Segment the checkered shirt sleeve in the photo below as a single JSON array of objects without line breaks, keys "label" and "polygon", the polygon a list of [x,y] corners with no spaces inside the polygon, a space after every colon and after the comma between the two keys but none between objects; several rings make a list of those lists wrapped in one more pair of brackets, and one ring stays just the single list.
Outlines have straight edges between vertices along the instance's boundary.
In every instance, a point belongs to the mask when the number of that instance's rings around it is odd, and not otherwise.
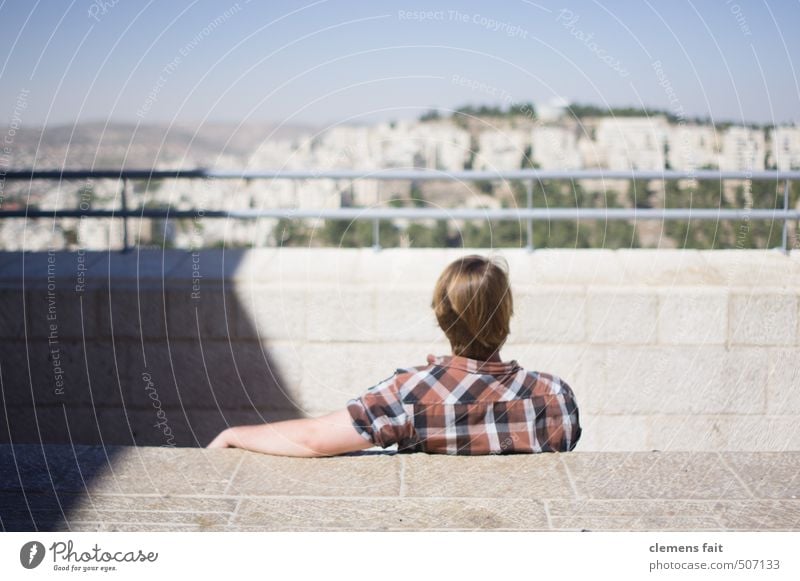
[{"label": "checkered shirt sleeve", "polygon": [[361,436],[375,445],[385,448],[408,439],[413,431],[413,411],[410,416],[397,391],[396,373],[372,387],[363,395],[347,402],[347,409],[351,416],[354,426]]},{"label": "checkered shirt sleeve", "polygon": [[533,396],[534,406],[537,411],[535,425],[535,435],[543,451],[557,452],[569,451],[573,450],[581,437],[582,429],[580,425],[579,412],[574,393],[570,385],[563,380],[555,376],[547,375],[550,394],[542,394],[535,390]]}]

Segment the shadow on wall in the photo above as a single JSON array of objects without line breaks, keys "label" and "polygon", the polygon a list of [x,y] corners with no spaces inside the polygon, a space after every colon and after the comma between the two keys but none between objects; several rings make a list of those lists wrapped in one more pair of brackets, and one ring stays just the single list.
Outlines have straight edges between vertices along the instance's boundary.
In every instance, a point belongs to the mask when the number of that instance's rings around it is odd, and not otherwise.
[{"label": "shadow on wall", "polygon": [[[236,272],[245,250],[204,251],[201,255],[183,251],[149,251],[146,256],[135,251],[128,253],[110,252],[0,253],[0,394],[4,413],[0,417],[0,443],[29,444],[20,458],[7,446],[0,448],[0,471],[3,496],[0,513],[4,530],[51,530],[69,507],[71,497],[60,500],[61,481],[80,482],[86,490],[97,472],[112,466],[115,445],[204,446],[221,430],[232,425],[302,417],[287,383],[261,339],[227,278]],[[102,445],[107,453],[82,460],[85,445]],[[50,458],[40,444],[66,444],[65,448],[49,448]]]}]

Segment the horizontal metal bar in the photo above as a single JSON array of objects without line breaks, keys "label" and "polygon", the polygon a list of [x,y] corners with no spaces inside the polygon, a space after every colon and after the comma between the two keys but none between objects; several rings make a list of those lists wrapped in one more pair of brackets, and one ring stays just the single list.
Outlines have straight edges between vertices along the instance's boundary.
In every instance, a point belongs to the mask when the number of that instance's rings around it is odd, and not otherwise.
[{"label": "horizontal metal bar", "polygon": [[329,170],[325,171],[303,170],[214,170],[198,168],[192,169],[151,170],[123,169],[71,170],[44,170],[24,169],[0,172],[0,178],[7,180],[63,180],[108,179],[152,180],[165,179],[255,179],[292,180],[341,179],[439,181],[520,180],[579,180],[583,179],[622,180],[640,179],[645,180],[672,180],[685,179],[708,180],[725,180],[730,179],[759,181],[800,179],[800,171],[725,171],[713,170],[679,171],[674,170],[654,171],[635,170],[627,171],[617,171],[597,169],[560,171],[531,169],[502,171],[460,171],[383,169],[377,170]]},{"label": "horizontal metal bar", "polygon": [[115,179],[151,180],[173,178],[197,179],[209,177],[207,171],[203,169],[175,170],[100,169],[92,170],[43,170],[21,169],[9,171],[0,176],[8,180],[55,180]]},{"label": "horizontal metal bar", "polygon": [[251,219],[264,218],[310,218],[339,220],[378,219],[446,219],[521,220],[525,219],[566,221],[571,220],[770,220],[780,221],[800,219],[800,210],[738,209],[661,209],[601,208],[544,208],[495,209],[385,208],[298,209],[257,209],[224,211],[220,210],[174,210],[145,208],[138,210],[12,210],[0,211],[0,218],[149,218],[174,219],[219,218]]}]

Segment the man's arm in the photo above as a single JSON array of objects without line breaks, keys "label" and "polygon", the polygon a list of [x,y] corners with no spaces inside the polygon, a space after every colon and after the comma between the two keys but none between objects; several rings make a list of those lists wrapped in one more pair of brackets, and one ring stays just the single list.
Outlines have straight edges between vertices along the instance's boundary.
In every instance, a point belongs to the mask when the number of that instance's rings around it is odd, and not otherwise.
[{"label": "man's arm", "polygon": [[353,425],[349,412],[345,409],[317,418],[300,419],[256,425],[232,427],[222,431],[206,448],[218,448],[235,447],[273,455],[305,457],[332,456],[371,447],[374,445],[358,433]]}]

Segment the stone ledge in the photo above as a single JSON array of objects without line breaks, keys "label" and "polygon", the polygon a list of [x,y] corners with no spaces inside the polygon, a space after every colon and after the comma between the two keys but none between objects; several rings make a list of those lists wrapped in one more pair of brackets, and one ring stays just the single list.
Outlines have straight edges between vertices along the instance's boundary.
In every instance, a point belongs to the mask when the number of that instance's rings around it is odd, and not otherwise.
[{"label": "stone ledge", "polygon": [[295,459],[266,456],[238,450],[209,450],[184,448],[4,445],[0,447],[0,515],[4,530],[140,531],[315,530],[750,530],[800,531],[800,452],[697,452],[581,453],[470,457],[455,457],[368,452],[339,458]]},{"label": "stone ledge", "polygon": [[[82,266],[87,288],[107,285],[110,277],[115,284],[124,279],[134,280],[143,285],[185,283],[200,274],[204,285],[226,280],[241,283],[271,281],[290,283],[363,284],[377,281],[391,287],[418,284],[432,285],[444,267],[455,258],[471,253],[501,255],[508,261],[513,284],[559,285],[664,286],[763,286],[794,288],[800,287],[800,252],[794,251],[787,256],[776,250],[712,250],[708,251],[657,249],[608,250],[602,249],[544,249],[529,253],[526,249],[506,248],[487,249],[483,248],[419,249],[391,248],[376,252],[371,249],[315,248],[259,248],[255,249],[204,249],[194,258],[190,250],[135,250],[126,254],[115,252],[85,252],[80,256],[74,252],[55,252],[52,259],[52,273],[58,279],[74,279]],[[47,281],[49,253],[0,252],[0,286],[17,286],[23,275],[30,283]]]}]

